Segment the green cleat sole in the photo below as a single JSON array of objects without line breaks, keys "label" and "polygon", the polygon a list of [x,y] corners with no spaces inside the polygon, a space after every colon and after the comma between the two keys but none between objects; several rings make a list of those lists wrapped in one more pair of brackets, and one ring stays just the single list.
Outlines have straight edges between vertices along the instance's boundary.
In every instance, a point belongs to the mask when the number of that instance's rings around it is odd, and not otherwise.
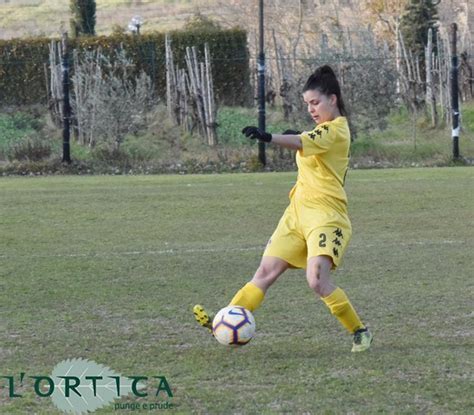
[{"label": "green cleat sole", "polygon": [[351,351],[356,353],[365,351],[369,349],[370,348],[373,341],[373,334],[368,330],[361,332],[354,335],[354,341],[353,346]]}]

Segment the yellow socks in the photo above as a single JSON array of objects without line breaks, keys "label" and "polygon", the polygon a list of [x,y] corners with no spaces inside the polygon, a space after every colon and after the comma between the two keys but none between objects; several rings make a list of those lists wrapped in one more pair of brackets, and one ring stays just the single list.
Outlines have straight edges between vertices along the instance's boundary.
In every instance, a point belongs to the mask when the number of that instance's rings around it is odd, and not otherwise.
[{"label": "yellow socks", "polygon": [[331,312],[341,323],[350,333],[354,333],[357,329],[364,328],[364,326],[353,307],[345,293],[342,289],[338,287],[329,296],[325,297],[321,297],[322,301],[327,305]]},{"label": "yellow socks", "polygon": [[235,305],[243,307],[247,309],[252,312],[260,306],[264,298],[264,293],[261,289],[251,282],[249,282],[235,294],[229,305]]},{"label": "yellow socks", "polygon": [[[353,333],[364,326],[345,293],[341,288],[337,288],[328,297],[321,297],[322,301],[325,303],[332,313],[350,333]],[[243,307],[252,312],[260,306],[264,298],[264,292],[257,286],[251,282],[249,282],[236,293],[229,305],[235,305]]]}]

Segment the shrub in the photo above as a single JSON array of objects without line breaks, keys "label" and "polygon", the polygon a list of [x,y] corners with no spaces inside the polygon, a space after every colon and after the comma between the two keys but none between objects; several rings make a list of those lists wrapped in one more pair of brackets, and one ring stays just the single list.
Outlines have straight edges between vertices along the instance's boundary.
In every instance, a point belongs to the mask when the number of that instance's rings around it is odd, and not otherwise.
[{"label": "shrub", "polygon": [[10,161],[16,160],[21,161],[39,161],[49,157],[52,153],[52,147],[50,142],[41,138],[38,134],[32,134],[19,140],[10,143],[6,151],[7,157]]},{"label": "shrub", "polygon": [[[208,29],[204,27],[191,25],[191,31],[174,31],[170,33],[175,54],[176,63],[181,69],[185,67],[184,59],[186,47],[196,46],[201,54],[205,43],[209,44],[213,64],[212,68],[216,95],[219,102],[228,105],[238,105],[247,104],[251,95],[250,80],[249,57],[247,46],[247,33],[242,29],[219,30],[215,27]],[[14,105],[46,103],[48,99],[45,80],[44,65],[48,65],[49,57],[49,46],[52,39],[46,38],[0,40],[0,94],[3,104]],[[165,50],[165,33],[153,32],[138,36],[116,33],[110,36],[93,36],[81,37],[71,41],[71,48],[80,52],[101,47],[106,54],[112,56],[114,51],[120,48],[125,49],[135,65],[136,73],[143,71],[151,78],[157,95],[164,98],[166,91]]]},{"label": "shrub", "polygon": [[153,87],[150,77],[143,71],[135,77],[128,74],[135,66],[123,49],[118,49],[112,59],[105,55],[99,50],[92,52],[85,52],[82,57],[75,56],[75,72],[72,79],[75,93],[72,98],[71,103],[76,120],[76,129],[80,142],[86,145],[93,146],[101,140],[118,150],[125,137],[129,133],[136,133],[145,128],[147,121],[146,115],[152,107],[153,101]]},{"label": "shrub", "polygon": [[[34,137],[38,130],[42,130],[43,124],[41,120],[34,116],[21,111],[11,114],[0,114],[0,159],[2,159],[14,157],[15,150],[13,148],[17,142],[23,140],[28,137]],[[28,146],[28,140],[23,142],[23,146]]]}]

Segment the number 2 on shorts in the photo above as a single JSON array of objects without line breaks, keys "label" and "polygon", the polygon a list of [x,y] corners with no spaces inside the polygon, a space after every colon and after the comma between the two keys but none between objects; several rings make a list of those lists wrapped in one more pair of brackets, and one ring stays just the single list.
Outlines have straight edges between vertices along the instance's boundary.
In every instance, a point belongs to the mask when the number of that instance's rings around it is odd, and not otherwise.
[{"label": "number 2 on shorts", "polygon": [[319,238],[320,236],[319,247],[324,247],[322,248],[326,247],[326,235],[325,233],[321,233],[319,236]]}]

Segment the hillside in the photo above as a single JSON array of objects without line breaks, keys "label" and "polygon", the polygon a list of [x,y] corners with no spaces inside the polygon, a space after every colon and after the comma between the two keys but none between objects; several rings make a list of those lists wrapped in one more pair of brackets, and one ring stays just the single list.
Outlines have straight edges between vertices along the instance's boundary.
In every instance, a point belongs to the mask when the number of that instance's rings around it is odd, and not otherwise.
[{"label": "hillside", "polygon": [[[246,25],[241,19],[249,9],[255,10],[257,2],[245,0],[97,0],[97,34],[108,34],[115,24],[126,28],[133,15],[140,15],[146,21],[143,30],[168,30],[178,28],[191,16],[197,12],[214,17],[227,23]],[[69,27],[69,0],[60,1],[54,0],[0,0],[0,38],[6,39],[16,37],[36,36],[41,35],[54,36]],[[363,2],[352,0],[308,0],[304,2],[306,9],[317,11],[319,22],[326,29],[337,26],[342,29],[358,30],[365,25],[365,19],[360,19],[364,12]],[[464,41],[472,43],[472,34],[473,28],[465,29],[474,22],[474,5],[468,0],[453,0],[449,2],[440,2],[439,9],[440,19],[444,28],[453,21],[457,21],[461,31],[471,33]],[[299,1],[295,0],[280,1],[276,0],[271,3],[266,3],[266,10],[282,8],[289,4],[297,14]],[[239,9],[242,13],[234,13]]]},{"label": "hillside", "polygon": [[[144,19],[143,32],[154,30],[164,31],[181,28],[189,18],[198,13],[212,17],[225,26],[240,26],[248,30],[251,49],[256,45],[258,2],[246,0],[97,0],[97,19],[96,30],[97,34],[109,34],[117,25],[125,30],[133,16],[139,15]],[[303,22],[300,43],[313,44],[312,36],[326,34],[331,46],[331,41],[340,38],[342,34],[354,38],[367,31],[369,22],[363,2],[354,0],[307,0],[303,2],[296,0],[274,0],[266,3],[266,14],[267,42],[273,47],[270,33],[274,30],[280,37],[289,38],[296,33],[299,21],[299,6],[302,5]],[[34,36],[59,36],[62,31],[69,30],[69,0],[0,0],[0,39]],[[460,36],[459,51],[468,50],[471,60],[474,55],[474,5],[471,0],[452,0],[448,2],[441,2],[438,8],[442,32],[446,32],[452,22],[457,22]]]},{"label": "hillside", "polygon": [[[96,17],[97,21],[96,30],[98,34],[107,34],[111,32],[114,24],[126,28],[132,17],[139,14],[146,21],[142,30],[168,30],[178,28],[183,25],[186,20],[195,13],[199,11],[206,15],[211,9],[216,0],[98,0]],[[14,37],[41,36],[58,36],[63,29],[69,30],[69,1],[45,0],[0,0],[0,38],[6,39]]]}]

